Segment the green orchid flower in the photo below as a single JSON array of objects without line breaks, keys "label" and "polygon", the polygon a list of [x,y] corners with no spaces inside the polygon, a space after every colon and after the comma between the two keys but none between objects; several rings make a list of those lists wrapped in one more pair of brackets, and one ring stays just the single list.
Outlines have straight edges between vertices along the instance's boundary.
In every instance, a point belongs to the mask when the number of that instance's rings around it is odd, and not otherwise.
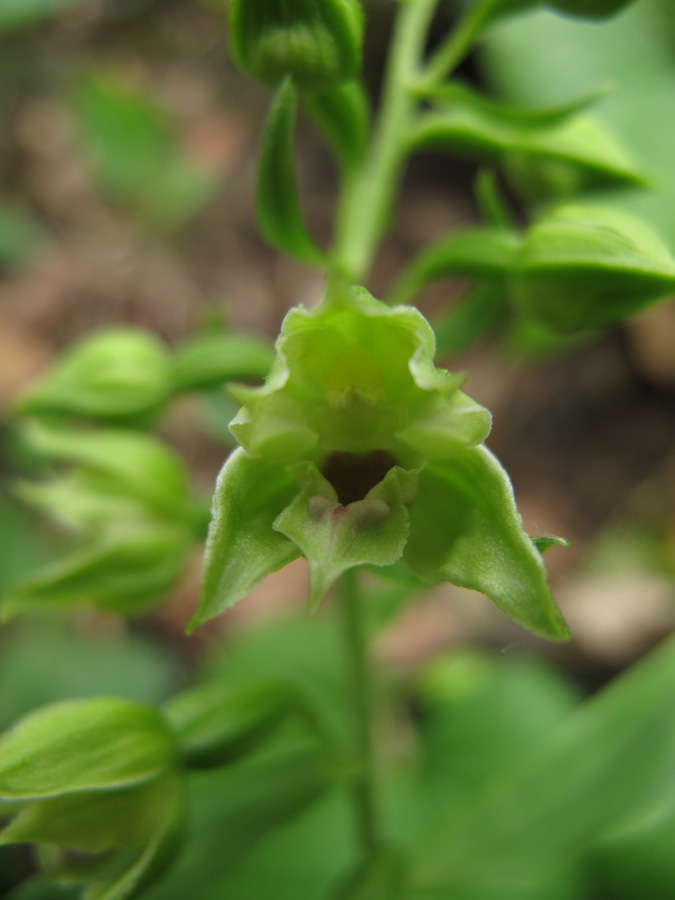
[{"label": "green orchid flower", "polygon": [[302,554],[310,568],[310,609],[316,609],[331,584],[345,570],[360,565],[389,566],[401,559],[426,582],[446,581],[483,592],[513,619],[538,634],[561,641],[569,633],[551,597],[540,553],[524,532],[507,474],[483,443],[491,427],[491,414],[459,390],[462,379],[434,366],[435,340],[431,326],[414,307],[388,307],[363,290],[333,281],[322,304],[314,310],[294,307],[284,319],[271,372],[262,388],[236,386],[231,392],[243,406],[230,427],[240,446],[226,461],[216,486],[207,547],[202,601],[190,628],[211,619],[248,594],[266,576]]}]

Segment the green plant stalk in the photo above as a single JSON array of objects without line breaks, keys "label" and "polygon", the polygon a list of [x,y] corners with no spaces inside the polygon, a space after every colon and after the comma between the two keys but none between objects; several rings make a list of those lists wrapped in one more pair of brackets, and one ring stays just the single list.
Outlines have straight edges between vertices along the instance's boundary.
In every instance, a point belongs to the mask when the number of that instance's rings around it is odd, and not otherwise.
[{"label": "green plant stalk", "polygon": [[438,0],[409,0],[400,4],[385,78],[383,99],[370,150],[359,173],[346,181],[337,216],[336,233],[332,257],[335,265],[353,282],[362,283],[365,279],[386,226],[400,170],[404,159],[407,139],[418,102],[414,88],[430,22]]},{"label": "green plant stalk", "polygon": [[483,0],[472,7],[460,20],[457,26],[435,52],[424,71],[417,87],[423,90],[435,87],[458,66],[475,45],[493,19],[494,0]]},{"label": "green plant stalk", "polygon": [[354,716],[354,740],[357,763],[357,773],[352,783],[354,806],[360,842],[366,857],[372,856],[380,845],[380,839],[377,807],[374,750],[372,734],[372,683],[368,655],[367,637],[364,622],[364,604],[358,588],[357,570],[351,569],[343,573],[340,584],[339,606],[342,619],[347,660],[352,709]]},{"label": "green plant stalk", "polygon": [[[405,157],[406,145],[418,104],[416,85],[429,27],[438,0],[409,0],[402,4],[398,14],[384,83],[382,104],[369,152],[361,169],[345,176],[332,255],[333,262],[348,278],[357,283],[364,281],[383,235]],[[359,771],[353,785],[353,797],[360,842],[366,856],[372,856],[380,845],[374,754],[372,735],[372,689],[362,605],[355,571],[351,570],[342,575],[340,600],[355,722],[355,746]],[[469,33],[459,37],[462,42],[473,39],[474,32],[469,28]]]}]

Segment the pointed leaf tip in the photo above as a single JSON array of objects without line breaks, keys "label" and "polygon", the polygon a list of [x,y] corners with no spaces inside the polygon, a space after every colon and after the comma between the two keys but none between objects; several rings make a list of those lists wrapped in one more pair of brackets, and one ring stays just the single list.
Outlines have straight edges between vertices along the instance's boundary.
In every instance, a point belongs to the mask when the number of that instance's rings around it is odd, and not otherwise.
[{"label": "pointed leaf tip", "polygon": [[259,160],[256,204],[258,220],[263,235],[273,246],[310,265],[321,266],[324,262],[324,255],[310,236],[305,224],[300,206],[293,159],[293,140],[297,103],[297,94],[291,79],[286,79],[279,89],[270,109],[263,137]]}]

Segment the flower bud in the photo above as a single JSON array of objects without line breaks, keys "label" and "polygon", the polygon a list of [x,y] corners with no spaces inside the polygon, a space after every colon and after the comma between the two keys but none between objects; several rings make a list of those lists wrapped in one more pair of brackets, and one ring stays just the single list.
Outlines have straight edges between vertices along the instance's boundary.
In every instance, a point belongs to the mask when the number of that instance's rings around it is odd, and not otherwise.
[{"label": "flower bud", "polygon": [[511,284],[512,298],[524,316],[557,333],[566,333],[608,325],[638,312],[657,300],[670,296],[675,288],[675,262],[669,251],[646,225],[626,213],[610,208],[571,205],[558,207],[533,224],[525,235],[519,252],[515,259]]},{"label": "flower bud", "polygon": [[33,414],[56,413],[84,416],[101,419],[112,419],[137,415],[157,410],[169,396],[169,360],[165,347],[150,334],[131,329],[116,329],[103,332],[80,342],[66,352],[47,375],[33,387],[20,404],[20,412]]},{"label": "flower bud", "polygon": [[360,68],[363,16],[359,0],[245,0],[233,0],[230,13],[231,47],[236,62],[249,76],[274,87],[289,75],[299,87],[310,90],[323,90],[337,83],[355,78]]},{"label": "flower bud", "polygon": [[179,580],[191,549],[200,511],[190,499],[186,474],[181,461],[167,448],[150,436],[120,431],[82,433],[34,424],[23,433],[30,446],[53,462],[70,464],[71,470],[47,481],[21,484],[17,490],[23,500],[42,511],[58,526],[74,535],[72,547],[56,560],[20,581],[2,601],[2,615],[8,618],[29,609],[59,607],[87,601],[121,614],[140,613],[167,594]]},{"label": "flower bud", "polygon": [[164,717],[154,708],[117,698],[99,697],[53,704],[28,715],[0,739],[0,800],[10,821],[0,832],[0,845],[27,842],[40,845],[42,861],[51,876],[59,880],[87,883],[96,895],[118,896],[117,891],[125,890],[123,896],[129,900],[158,875],[171,858],[179,836],[182,816],[175,740]]}]

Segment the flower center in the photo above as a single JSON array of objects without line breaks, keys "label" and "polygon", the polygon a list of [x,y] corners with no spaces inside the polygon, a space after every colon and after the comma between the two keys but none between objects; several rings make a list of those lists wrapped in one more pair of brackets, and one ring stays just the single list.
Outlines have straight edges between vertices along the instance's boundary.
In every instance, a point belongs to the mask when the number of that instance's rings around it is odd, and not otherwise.
[{"label": "flower center", "polygon": [[345,349],[337,355],[333,367],[326,380],[326,394],[329,405],[335,409],[348,409],[355,406],[372,407],[381,402],[384,392],[384,379],[376,359],[371,352],[360,346],[353,346]]},{"label": "flower center", "polygon": [[384,478],[389,470],[398,464],[393,455],[385,450],[374,450],[364,454],[356,454],[339,451],[333,452],[327,456],[321,468],[321,473],[336,491],[340,503],[344,506],[356,501],[364,499],[368,492]]}]

